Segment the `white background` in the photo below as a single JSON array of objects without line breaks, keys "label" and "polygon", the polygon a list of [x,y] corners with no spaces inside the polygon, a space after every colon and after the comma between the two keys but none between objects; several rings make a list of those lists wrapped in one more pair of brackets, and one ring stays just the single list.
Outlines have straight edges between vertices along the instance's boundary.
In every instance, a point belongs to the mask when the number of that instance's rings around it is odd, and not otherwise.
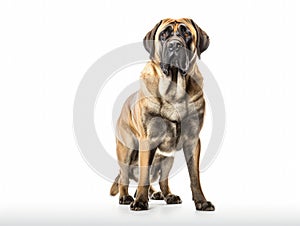
[{"label": "white background", "polygon": [[[153,1],[1,1],[0,6],[0,153],[0,224],[36,222],[65,224],[69,223],[98,224],[105,222],[170,223],[221,224],[299,224],[299,160],[299,96],[299,38],[299,5],[294,1]],[[72,110],[76,90],[86,70],[100,57],[114,48],[134,42],[141,41],[145,34],[161,19],[168,18],[192,17],[210,36],[211,44],[201,58],[213,73],[221,88],[225,101],[227,115],[225,139],[219,156],[209,170],[202,174],[202,184],[207,197],[217,206],[215,213],[203,213],[195,212],[191,197],[187,171],[183,170],[171,180],[171,189],[184,200],[181,206],[166,207],[163,203],[151,202],[149,212],[133,213],[126,207],[118,207],[118,198],[108,196],[110,183],[98,176],[89,168],[80,155],[73,135]]]}]

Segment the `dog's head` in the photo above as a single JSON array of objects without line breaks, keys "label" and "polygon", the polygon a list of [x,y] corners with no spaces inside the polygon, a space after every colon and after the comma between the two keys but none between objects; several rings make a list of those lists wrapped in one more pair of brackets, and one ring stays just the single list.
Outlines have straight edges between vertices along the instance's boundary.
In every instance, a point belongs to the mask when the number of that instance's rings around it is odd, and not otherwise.
[{"label": "dog's head", "polygon": [[180,19],[165,19],[156,24],[154,28],[145,35],[144,42],[144,46],[146,50],[150,53],[150,59],[154,61],[159,63],[163,73],[166,75],[170,75],[170,71],[178,70],[182,75],[186,74],[191,66],[195,61],[196,56],[200,57],[201,53],[207,49],[209,45],[209,37],[193,20],[185,18]]}]

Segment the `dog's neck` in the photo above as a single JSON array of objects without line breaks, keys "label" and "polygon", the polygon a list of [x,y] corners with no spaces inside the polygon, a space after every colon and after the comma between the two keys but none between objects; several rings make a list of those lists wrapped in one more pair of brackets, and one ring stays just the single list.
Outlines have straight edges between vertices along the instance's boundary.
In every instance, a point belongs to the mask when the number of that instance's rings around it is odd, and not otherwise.
[{"label": "dog's neck", "polygon": [[169,102],[178,102],[182,100],[186,95],[186,76],[181,74],[179,70],[175,68],[173,68],[169,70],[169,74],[168,75],[164,75],[160,77],[158,87],[158,91],[161,98]]},{"label": "dog's neck", "polygon": [[141,89],[144,96],[165,100],[169,102],[181,102],[192,98],[196,95],[202,93],[202,77],[200,72],[196,64],[190,69],[188,74],[182,75],[179,70],[170,70],[169,74],[165,75],[162,71],[158,63],[154,61],[150,61],[141,74]]}]

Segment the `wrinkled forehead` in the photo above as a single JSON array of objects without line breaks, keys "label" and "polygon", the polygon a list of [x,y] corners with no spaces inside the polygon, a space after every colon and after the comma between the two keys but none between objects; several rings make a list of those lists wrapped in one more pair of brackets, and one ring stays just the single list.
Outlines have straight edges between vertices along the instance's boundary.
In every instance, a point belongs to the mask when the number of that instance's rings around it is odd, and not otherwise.
[{"label": "wrinkled forehead", "polygon": [[155,39],[158,40],[158,37],[161,32],[162,31],[167,27],[171,25],[172,25],[175,32],[176,32],[179,25],[184,23],[191,32],[194,38],[195,36],[196,38],[196,31],[194,27],[191,23],[191,20],[186,18],[174,19],[166,18],[168,19],[163,19],[161,24],[157,30]]}]

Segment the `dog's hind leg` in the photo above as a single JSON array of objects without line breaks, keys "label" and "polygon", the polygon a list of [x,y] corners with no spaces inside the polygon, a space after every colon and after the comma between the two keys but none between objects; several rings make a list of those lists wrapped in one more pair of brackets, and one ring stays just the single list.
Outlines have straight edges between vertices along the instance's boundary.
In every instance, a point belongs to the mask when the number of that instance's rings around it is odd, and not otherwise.
[{"label": "dog's hind leg", "polygon": [[119,192],[119,186],[120,172],[115,179],[115,180],[111,187],[110,191],[110,195],[113,196],[117,195]]},{"label": "dog's hind leg", "polygon": [[130,196],[128,192],[129,180],[129,171],[130,163],[131,149],[128,148],[124,146],[121,142],[117,141],[117,155],[119,163],[120,169],[119,188],[120,195],[119,198],[119,204],[124,205],[128,205],[134,200],[132,196]]},{"label": "dog's hind leg", "polygon": [[155,200],[164,200],[164,197],[161,191],[157,191],[152,187],[154,186],[150,186],[149,191],[149,195],[150,199]]},{"label": "dog's hind leg", "polygon": [[159,183],[162,194],[167,204],[181,204],[182,202],[179,196],[172,194],[169,187],[169,183],[168,179],[170,171],[172,167],[174,161],[174,157],[166,157],[162,160],[161,167],[161,174]]},{"label": "dog's hind leg", "polygon": [[[160,157],[156,157],[151,168],[151,183],[154,183],[158,181],[160,176],[161,166],[161,159]],[[163,195],[161,191],[157,191],[153,186],[154,185],[150,185],[149,190],[149,198],[153,200],[164,200],[164,199]]]}]

